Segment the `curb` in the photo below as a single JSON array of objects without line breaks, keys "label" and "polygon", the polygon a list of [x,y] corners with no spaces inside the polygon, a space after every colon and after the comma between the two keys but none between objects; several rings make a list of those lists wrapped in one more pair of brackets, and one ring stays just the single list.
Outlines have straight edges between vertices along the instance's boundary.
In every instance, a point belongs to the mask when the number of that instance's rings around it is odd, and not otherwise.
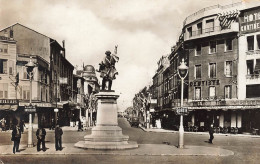
[{"label": "curb", "polygon": [[[258,138],[260,138],[260,135],[254,135],[238,134],[229,134],[231,133],[226,134],[218,133],[214,133],[215,136],[228,136],[243,137]],[[148,130],[142,127],[138,127],[141,129],[146,132],[162,133],[178,133],[178,131],[173,131],[161,129],[163,131],[157,131],[149,130],[148,128]],[[208,132],[188,132],[186,131],[183,133],[187,134],[202,135],[208,135]]]},{"label": "curb", "polygon": [[[21,145],[21,148],[25,148],[24,150],[18,153],[14,154],[12,152],[12,145],[10,145],[0,146],[0,155],[10,156],[31,155],[110,155],[131,156],[229,156],[234,155],[234,152],[229,150],[216,147],[198,146],[186,145],[184,149],[179,149],[175,146],[160,144],[140,144],[138,148],[134,149],[116,150],[103,150],[85,149],[77,148],[72,144],[65,144],[63,145],[64,147],[62,151],[55,151],[54,144],[49,144],[46,146],[50,148],[45,152],[37,152],[35,147],[31,149],[32,148],[26,148],[25,147],[25,145]],[[0,163],[1,164],[1,160]]]}]

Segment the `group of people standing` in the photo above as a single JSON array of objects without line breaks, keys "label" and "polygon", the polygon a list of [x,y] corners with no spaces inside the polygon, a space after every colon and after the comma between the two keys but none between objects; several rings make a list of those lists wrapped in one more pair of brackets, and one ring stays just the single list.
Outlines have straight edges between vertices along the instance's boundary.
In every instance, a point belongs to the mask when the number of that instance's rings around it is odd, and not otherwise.
[{"label": "group of people standing", "polygon": [[[14,142],[13,149],[13,153],[20,152],[19,147],[20,143],[21,135],[23,131],[20,126],[17,125],[13,127],[12,135],[11,140],[12,141]],[[44,126],[39,126],[39,127],[36,132],[37,140],[37,150],[38,152],[42,150],[43,151],[45,152],[46,150],[45,142],[46,130],[42,127]],[[56,125],[55,130],[55,147],[56,151],[62,150],[62,140],[63,130],[58,126],[60,125]]]}]

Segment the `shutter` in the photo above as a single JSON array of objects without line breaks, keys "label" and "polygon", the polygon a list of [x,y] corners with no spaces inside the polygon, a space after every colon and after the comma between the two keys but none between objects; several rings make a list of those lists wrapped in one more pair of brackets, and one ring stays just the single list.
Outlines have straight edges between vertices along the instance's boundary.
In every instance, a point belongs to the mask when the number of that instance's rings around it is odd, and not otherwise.
[{"label": "shutter", "polygon": [[6,74],[7,74],[7,60],[3,60],[3,73]]}]

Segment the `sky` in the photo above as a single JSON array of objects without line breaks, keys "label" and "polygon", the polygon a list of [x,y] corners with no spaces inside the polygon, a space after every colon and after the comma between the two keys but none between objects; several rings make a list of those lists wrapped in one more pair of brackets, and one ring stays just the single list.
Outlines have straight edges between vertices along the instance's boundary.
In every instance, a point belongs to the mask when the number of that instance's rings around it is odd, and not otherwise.
[{"label": "sky", "polygon": [[[118,100],[119,110],[123,110],[132,105],[132,100],[135,94],[139,92],[144,87],[152,84],[152,78],[156,71],[158,62],[161,56],[170,54],[171,47],[175,44],[181,32],[183,22],[186,17],[203,8],[218,4],[225,5],[241,1],[239,0],[157,0],[0,0],[0,30],[16,23],[18,23],[35,30],[47,36],[56,40],[62,45],[62,40],[65,40],[66,57],[77,69],[82,69],[82,65],[92,65],[97,69],[100,61],[104,58],[106,50],[114,51],[115,45],[118,45],[118,50],[119,62],[115,64],[119,74],[113,82],[112,89],[116,91],[120,96]],[[98,78],[100,73],[97,73]]]}]

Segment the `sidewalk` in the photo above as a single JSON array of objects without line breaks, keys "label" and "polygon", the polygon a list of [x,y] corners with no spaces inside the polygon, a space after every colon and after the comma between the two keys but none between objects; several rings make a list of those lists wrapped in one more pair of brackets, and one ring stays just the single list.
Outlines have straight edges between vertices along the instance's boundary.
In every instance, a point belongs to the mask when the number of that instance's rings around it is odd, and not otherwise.
[{"label": "sidewalk", "polygon": [[[63,131],[78,131],[78,127],[76,126],[77,127],[64,126],[62,127],[61,127]],[[0,131],[0,133],[12,133],[12,130],[7,130],[5,131]],[[92,129],[92,127],[85,127],[84,126],[83,131]],[[54,133],[54,129],[52,130],[48,129],[50,128],[45,128],[46,132],[52,132],[53,131]],[[25,132],[28,131],[28,128],[25,128],[24,130]],[[33,130],[37,130],[37,128],[33,128]]]},{"label": "sidewalk", "polygon": [[12,145],[4,145],[0,146],[0,155],[12,155],[12,156],[17,155],[70,155],[77,154],[100,155],[117,155],[132,156],[137,155],[160,156],[166,155],[171,156],[178,156],[182,155],[195,156],[201,155],[220,156],[227,156],[234,155],[234,152],[230,151],[231,150],[222,149],[217,147],[213,147],[214,145],[210,147],[202,146],[196,146],[186,145],[184,149],[179,149],[176,147],[172,145],[160,144],[140,144],[138,148],[134,149],[118,150],[105,150],[83,149],[74,147],[74,144],[63,144],[63,150],[61,151],[56,151],[55,149],[55,145],[50,143],[51,144],[46,144],[47,149],[44,153],[43,151],[38,152],[36,151],[36,147],[31,148],[27,148],[26,145],[20,145],[20,151],[15,154],[13,154],[12,149]]},{"label": "sidewalk", "polygon": [[[147,129],[143,127],[139,127],[144,131],[147,132],[151,132],[166,133],[178,133],[178,131],[170,130],[163,129],[151,128]],[[234,134],[226,133],[228,134],[218,133],[214,133],[215,136],[230,136],[245,137],[260,138],[260,135],[243,134]],[[204,135],[208,135],[208,132],[188,132],[186,131],[183,133],[188,134],[193,134]]]}]

